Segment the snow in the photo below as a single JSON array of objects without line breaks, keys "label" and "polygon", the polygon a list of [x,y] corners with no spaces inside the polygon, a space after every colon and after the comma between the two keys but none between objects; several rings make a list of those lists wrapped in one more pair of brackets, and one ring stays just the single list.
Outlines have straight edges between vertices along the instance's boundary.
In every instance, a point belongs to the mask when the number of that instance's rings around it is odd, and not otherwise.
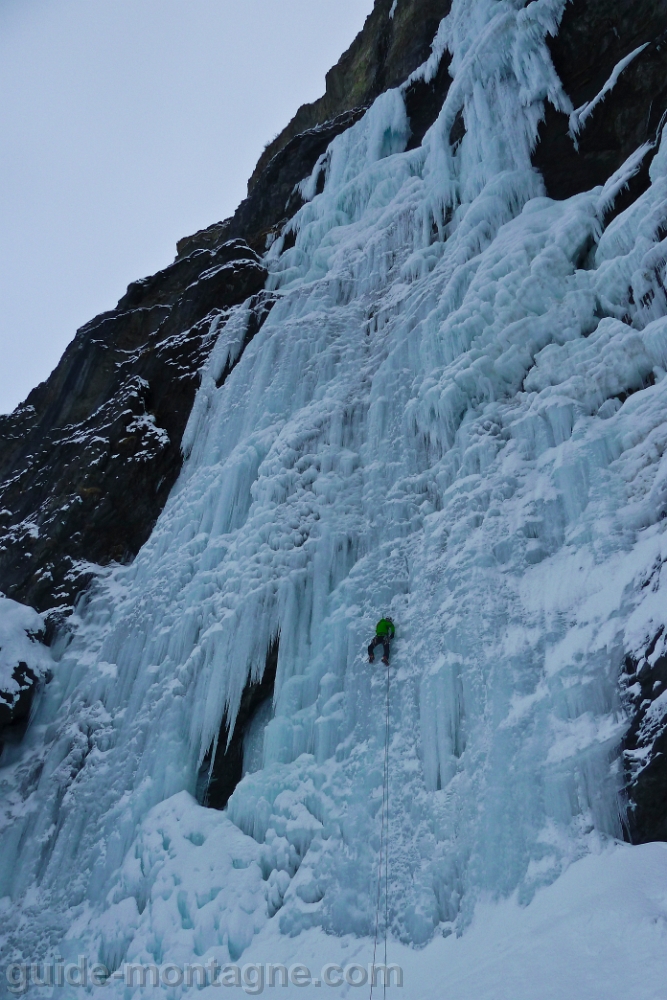
[{"label": "snow", "polygon": [[[664,994],[665,946],[667,935],[667,848],[663,843],[634,848],[622,845],[597,851],[574,863],[555,884],[540,889],[529,906],[522,905],[515,895],[498,903],[486,898],[478,903],[472,923],[464,935],[438,936],[419,951],[390,940],[386,965],[402,970],[402,987],[390,985],[385,995],[412,1000],[428,1000],[433,996],[452,996],[459,1000],[571,1000],[626,1000],[661,1000]],[[316,1000],[329,991],[313,984],[328,966],[333,981],[343,980],[344,971],[359,965],[366,974],[372,959],[372,941],[349,934],[333,938],[314,927],[293,938],[281,936],[274,921],[256,922],[263,895],[262,877],[249,843],[220,813],[204,810],[179,795],[152,812],[152,832],[142,840],[140,856],[123,873],[128,882],[159,870],[148,900],[137,891],[144,913],[122,903],[110,906],[101,933],[110,950],[119,943],[117,921],[125,930],[125,940],[136,940],[148,909],[160,914],[160,947],[144,951],[132,946],[118,968],[121,977],[92,992],[93,997],[143,996],[142,989],[125,990],[125,976],[137,984],[137,968],[157,967],[160,978],[167,971],[166,958],[187,974],[188,967],[209,969],[217,951],[223,953],[216,968],[219,977],[227,959],[227,949],[207,948],[207,938],[215,938],[214,920],[230,921],[229,951],[236,966],[241,984],[255,982],[262,969],[264,990],[241,985],[240,995],[271,994],[267,966],[282,964],[290,971],[299,963],[310,973],[305,986],[286,985],[278,988],[286,1000]],[[235,924],[220,896],[228,903],[237,893],[242,897]],[[347,998],[366,994],[344,982],[334,994]],[[193,994],[204,1000],[219,996],[221,987],[209,985]],[[64,988],[56,993],[70,1000],[81,990]],[[114,955],[103,947],[99,953],[115,968]],[[187,927],[195,915],[197,927]]]},{"label": "snow", "polygon": [[47,649],[35,639],[43,631],[44,625],[42,617],[33,609],[0,595],[0,700],[14,700],[20,690],[20,684],[13,675],[18,665],[25,662],[38,678],[44,676],[52,665],[50,654]]},{"label": "snow", "polygon": [[[390,684],[388,928],[390,957],[405,964],[409,1000],[424,996],[560,998],[656,998],[664,983],[665,849],[620,847],[624,809],[620,748],[626,721],[618,684],[623,657],[663,621],[661,575],[666,558],[667,354],[664,223],[667,214],[667,148],[654,157],[649,191],[605,228],[609,204],[649,149],[640,150],[606,186],[561,202],[551,202],[529,160],[546,100],[570,112],[545,42],[557,29],[565,0],[455,0],[421,72],[427,80],[446,46],[452,53],[453,83],[438,119],[419,148],[405,152],[410,134],[400,87],[381,96],[358,123],[336,139],[302,190],[310,199],[290,224],[296,245],[277,238],[266,255],[275,308],[240,358],[249,309],[237,308],[220,331],[184,439],[185,467],[152,536],[135,561],[100,578],[55,649],[59,662],[21,750],[1,772],[0,879],[7,958],[86,954],[119,969],[124,961],[327,961],[370,954],[375,916],[384,752],[384,674],[367,663],[366,645],[383,613],[397,621]],[[247,736],[245,774],[223,814],[202,808],[193,798],[200,766],[227,713],[233,724],[245,684],[261,677],[267,650],[280,637],[275,699]],[[448,138],[459,113],[467,133],[455,147]],[[215,381],[234,360],[235,367],[221,388]]]},{"label": "snow", "polygon": [[[638,848],[620,847],[593,855],[574,863],[557,883],[539,891],[530,907],[521,907],[515,896],[498,904],[487,900],[479,903],[470,929],[461,937],[437,938],[421,951],[392,942],[387,961],[403,968],[403,989],[389,987],[386,995],[411,1000],[430,1000],[433,996],[454,997],[458,1000],[572,1000],[621,1000],[630,996],[645,1000],[658,1000],[664,995],[665,945],[667,926],[667,847],[661,843]],[[351,938],[332,939],[311,930],[287,945],[272,938],[268,928],[259,935],[244,957],[249,964],[265,962],[279,947],[286,963],[301,961],[316,975],[328,963],[369,966],[369,943]],[[324,991],[313,986],[279,991],[287,998],[319,998]],[[338,995],[350,998],[364,993],[345,984]],[[217,994],[212,988],[202,995],[206,999]]]},{"label": "snow", "polygon": [[134,417],[132,421],[127,424],[126,435],[140,434],[143,447],[132,456],[131,461],[138,462],[145,461],[157,451],[163,450],[169,443],[169,436],[165,429],[157,426],[154,414],[142,414]]}]

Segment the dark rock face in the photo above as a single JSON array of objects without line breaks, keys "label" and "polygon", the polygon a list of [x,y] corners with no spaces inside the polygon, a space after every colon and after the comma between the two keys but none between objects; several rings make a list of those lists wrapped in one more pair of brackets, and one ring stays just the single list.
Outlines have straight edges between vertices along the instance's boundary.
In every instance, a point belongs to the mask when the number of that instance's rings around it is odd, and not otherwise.
[{"label": "dark rock face", "polygon": [[627,656],[622,684],[632,721],[625,740],[624,756],[629,796],[629,824],[628,837],[632,843],[645,843],[657,840],[667,840],[667,635],[662,627],[648,644],[643,656],[636,658]]},{"label": "dark rock face", "polygon": [[451,60],[449,53],[445,52],[441,59],[437,74],[431,82],[427,83],[422,80],[412,82],[405,90],[405,105],[411,128],[411,136],[407,148],[411,149],[419,147],[427,131],[435,121],[441,110],[449,89],[451,82],[449,71]]},{"label": "dark rock face", "polygon": [[[644,43],[649,45],[623,71],[612,90],[594,110],[577,138],[577,148],[569,133],[569,117],[547,106],[533,162],[543,174],[549,197],[562,199],[604,183],[642,143],[655,139],[667,106],[667,6],[663,0],[572,0],[566,8],[559,32],[550,45],[554,66],[575,109],[579,108],[597,96],[620,61]],[[619,212],[648,186],[648,156],[643,170],[635,180],[628,195],[616,205]]]},{"label": "dark rock face", "polygon": [[210,251],[202,250],[180,260],[159,274],[131,285],[115,310],[102,315],[80,330],[49,379],[35,389],[15,413],[0,418],[0,586],[9,596],[58,618],[67,613],[97,565],[131,559],[149,535],[181,467],[180,441],[191,409],[202,366],[229,308],[261,290],[266,273],[257,256],[240,240]]}]

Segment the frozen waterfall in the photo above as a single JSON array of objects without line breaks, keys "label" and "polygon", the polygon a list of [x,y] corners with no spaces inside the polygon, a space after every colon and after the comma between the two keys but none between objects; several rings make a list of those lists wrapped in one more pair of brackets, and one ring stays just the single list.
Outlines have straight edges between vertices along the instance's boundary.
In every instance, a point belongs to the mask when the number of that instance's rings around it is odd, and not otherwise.
[{"label": "frozen waterfall", "polygon": [[[432,77],[445,48],[453,54],[450,94],[422,146],[411,150],[402,88],[384,93],[357,124],[335,139],[302,188],[307,202],[288,226],[296,239],[277,238],[265,256],[277,305],[220,388],[215,382],[243,344],[249,307],[237,307],[220,331],[184,439],[186,465],[152,536],[133,564],[106,572],[78,610],[72,634],[60,637],[53,680],[45,687],[27,737],[2,760],[0,884],[6,958],[88,954],[114,970],[123,962],[237,961],[270,921],[286,939],[312,929],[364,939],[373,929],[384,743],[383,669],[368,664],[365,649],[378,617],[390,612],[398,625],[391,667],[388,927],[391,940],[417,946],[469,926],[477,901],[511,896],[525,903],[579,859],[622,836],[623,806],[619,747],[625,724],[618,683],[623,654],[650,634],[659,595],[640,582],[658,577],[667,554],[667,324],[664,286],[667,149],[653,159],[650,188],[631,208],[605,225],[616,195],[649,150],[644,148],[606,186],[559,203],[548,199],[529,159],[546,100],[571,114],[544,41],[556,29],[566,0],[455,0],[420,74]],[[203,807],[195,799],[199,770],[227,714],[232,724],[248,680],[261,677],[269,647],[280,640],[274,696],[248,738],[245,773],[223,812]],[[451,146],[451,127],[462,112],[466,136]]]}]

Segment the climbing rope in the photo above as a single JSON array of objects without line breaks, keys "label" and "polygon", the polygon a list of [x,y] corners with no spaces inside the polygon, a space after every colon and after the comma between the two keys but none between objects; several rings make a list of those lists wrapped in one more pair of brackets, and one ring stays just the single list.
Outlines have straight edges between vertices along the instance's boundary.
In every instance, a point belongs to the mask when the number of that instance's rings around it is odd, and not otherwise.
[{"label": "climbing rope", "polygon": [[389,666],[387,666],[386,697],[385,741],[381,818],[380,845],[378,868],[378,881],[373,958],[369,1000],[373,1000],[373,994],[378,940],[382,881],[382,867],[384,858],[385,905],[384,926],[384,963],[385,971],[383,977],[383,998],[386,997],[387,979],[386,969],[387,965],[388,902],[388,878],[389,856],[388,830],[389,820],[389,691],[390,677]]}]

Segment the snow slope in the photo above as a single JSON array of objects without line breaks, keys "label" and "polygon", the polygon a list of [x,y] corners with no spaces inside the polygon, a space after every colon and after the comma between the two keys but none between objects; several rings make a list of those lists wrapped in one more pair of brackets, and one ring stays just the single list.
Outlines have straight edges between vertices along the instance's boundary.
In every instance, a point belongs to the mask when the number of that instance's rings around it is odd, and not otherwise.
[{"label": "snow slope", "polygon": [[[545,100],[572,113],[550,61],[544,38],[556,30],[565,0],[455,0],[422,73],[431,76],[445,47],[453,53],[451,90],[422,147],[406,152],[408,126],[401,89],[382,94],[362,120],[335,140],[302,189],[308,201],[290,225],[296,245],[277,239],[266,258],[278,303],[222,387],[215,382],[243,345],[248,308],[238,307],[220,331],[184,440],[187,462],[156,529],[134,563],[99,581],[80,613],[26,740],[0,771],[3,808],[0,883],[7,960],[88,954],[113,970],[131,962],[276,961],[303,954],[367,953],[376,918],[385,721],[383,674],[366,662],[365,647],[378,617],[390,611],[397,622],[390,691],[388,894],[381,885],[381,935],[386,911],[391,953],[416,972],[405,996],[653,998],[664,970],[664,848],[616,848],[624,815],[620,744],[626,724],[618,683],[623,656],[651,636],[663,615],[659,577],[666,554],[667,310],[664,288],[667,148],[652,160],[650,190],[607,226],[615,196],[650,151],[644,147],[606,186],[557,204],[547,199],[529,159]],[[194,802],[199,764],[278,634],[280,643],[273,716],[264,727],[263,768],[249,770],[222,814]],[[608,940],[631,920],[627,947],[610,949]],[[452,147],[449,132],[462,111],[467,134]]]},{"label": "snow slope", "polygon": [[[664,957],[667,910],[667,850],[662,843],[636,848],[623,847],[579,860],[554,884],[539,891],[530,907],[520,907],[515,896],[500,903],[480,902],[469,930],[461,937],[438,938],[420,951],[392,942],[389,961],[403,968],[403,988],[388,987],[387,996],[409,1000],[431,1000],[434,996],[462,1000],[620,1000],[631,996],[649,1000],[660,1000],[664,995]],[[348,969],[354,963],[369,965],[369,942],[349,937],[332,940],[312,931],[286,944],[263,932],[243,956],[249,964],[266,961],[266,956],[281,951],[287,964],[301,962],[318,973],[329,962]],[[317,1000],[329,991],[314,986],[298,987],[276,990],[279,996]],[[365,996],[367,991],[344,984],[334,995],[349,997]],[[221,991],[211,988],[202,995],[208,999]]]}]

